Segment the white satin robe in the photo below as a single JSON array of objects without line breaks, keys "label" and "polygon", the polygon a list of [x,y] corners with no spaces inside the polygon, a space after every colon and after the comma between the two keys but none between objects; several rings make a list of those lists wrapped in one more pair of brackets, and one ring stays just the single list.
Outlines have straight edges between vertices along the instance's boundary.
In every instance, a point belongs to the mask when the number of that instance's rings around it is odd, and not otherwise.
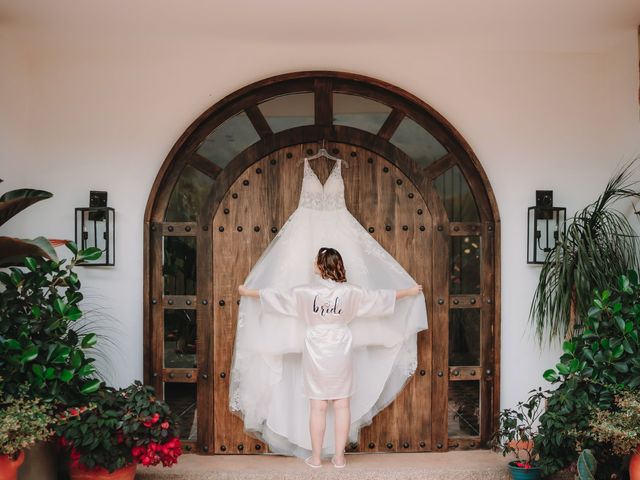
[{"label": "white satin robe", "polygon": [[386,289],[368,290],[346,283],[340,283],[318,277],[315,282],[285,291],[269,288],[260,289],[260,300],[263,311],[295,317],[307,324],[302,355],[303,385],[303,393],[307,398],[324,400],[346,398],[354,393],[353,369],[351,353],[352,349],[352,334],[348,324],[354,318],[371,316],[382,317],[394,314],[396,290]]}]

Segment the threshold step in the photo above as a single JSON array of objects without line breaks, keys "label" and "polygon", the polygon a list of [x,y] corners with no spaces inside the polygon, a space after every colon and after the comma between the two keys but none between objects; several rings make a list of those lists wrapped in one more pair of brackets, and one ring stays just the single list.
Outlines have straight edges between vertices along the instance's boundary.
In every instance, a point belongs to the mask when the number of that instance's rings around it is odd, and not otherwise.
[{"label": "threshold step", "polygon": [[275,455],[212,455],[208,456],[191,454],[181,456],[177,465],[170,468],[156,467],[138,467],[136,479],[141,480],[294,480],[302,479],[385,480],[510,480],[507,464],[510,459],[488,450],[476,450],[444,453],[404,453],[350,454],[346,456],[348,464],[345,469],[337,469],[326,459],[321,469],[311,469],[298,458]]}]

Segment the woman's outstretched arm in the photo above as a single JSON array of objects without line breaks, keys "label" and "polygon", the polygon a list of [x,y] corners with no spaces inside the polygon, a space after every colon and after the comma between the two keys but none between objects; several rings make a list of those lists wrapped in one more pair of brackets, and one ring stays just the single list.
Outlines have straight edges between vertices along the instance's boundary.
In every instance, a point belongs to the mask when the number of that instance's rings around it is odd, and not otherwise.
[{"label": "woman's outstretched arm", "polygon": [[259,298],[260,296],[260,292],[259,290],[255,290],[249,289],[243,285],[238,286],[238,291],[241,296],[246,296]]},{"label": "woman's outstretched arm", "polygon": [[396,299],[400,299],[405,297],[417,295],[423,291],[423,289],[422,285],[418,285],[405,289],[397,290],[396,293]]}]

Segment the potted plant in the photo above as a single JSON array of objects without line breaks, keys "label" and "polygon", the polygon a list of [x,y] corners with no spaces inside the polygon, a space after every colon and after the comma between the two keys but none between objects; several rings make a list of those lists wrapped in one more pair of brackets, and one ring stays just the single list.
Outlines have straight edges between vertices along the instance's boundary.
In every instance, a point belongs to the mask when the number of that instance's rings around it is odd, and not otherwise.
[{"label": "potted plant", "polygon": [[0,401],[0,479],[5,480],[13,480],[17,478],[18,469],[25,459],[25,450],[32,446],[37,442],[48,440],[53,434],[52,427],[55,423],[55,419],[50,415],[49,408],[39,399],[20,396],[13,396],[9,398],[3,397]]},{"label": "potted plant", "polygon": [[614,408],[603,410],[598,410],[590,422],[592,429],[591,433],[596,440],[610,445],[613,451],[620,456],[631,456],[629,464],[630,480],[640,480],[640,397],[638,391],[625,390],[620,392],[616,395]]},{"label": "potted plant", "polygon": [[90,396],[88,406],[67,409],[64,413],[64,418],[57,430],[61,445],[68,451],[70,460],[70,475],[72,480],[107,478],[134,479],[137,464],[151,466],[161,463],[165,466],[173,465],[181,454],[181,446],[177,433],[176,421],[167,404],[156,398],[152,387],[136,382],[127,388],[118,390],[104,386]]},{"label": "potted plant", "polygon": [[505,409],[500,412],[498,423],[498,430],[491,436],[494,449],[501,451],[503,455],[514,454],[516,458],[508,464],[511,475],[514,480],[526,479],[531,480],[538,480],[541,476],[541,472],[536,463],[536,457],[534,453],[536,434],[534,427],[544,408],[544,401],[547,393],[540,389],[530,391],[530,398],[525,402],[519,402],[514,409]]},{"label": "potted plant", "polygon": [[[85,355],[96,344],[96,335],[86,332],[87,321],[78,322],[83,316],[79,307],[82,297],[79,278],[74,271],[75,263],[99,257],[101,253],[97,248],[80,250],[71,242],[40,237],[32,240],[20,239],[8,236],[0,236],[0,266],[10,268],[0,273],[0,368],[4,379],[0,379],[0,393],[9,396],[14,395],[22,384],[29,387],[25,395],[41,398],[53,406],[77,401],[85,394],[95,390],[100,382],[94,378],[94,359]],[[30,448],[21,474],[40,480],[53,480],[57,478],[57,458],[54,442],[39,442]],[[51,197],[52,193],[31,189],[17,189],[0,196],[0,226],[31,205]],[[70,260],[59,260],[55,248],[66,244],[72,255]]]},{"label": "potted plant", "polygon": [[550,475],[575,463],[580,449],[590,449],[599,461],[599,475],[603,478],[609,478],[613,473],[619,476],[623,458],[593,438],[590,423],[595,411],[608,410],[614,406],[614,396],[618,387],[636,391],[640,385],[640,361],[637,353],[640,349],[640,279],[636,271],[630,271],[625,275],[620,276],[610,289],[594,292],[592,305],[582,327],[576,330],[572,338],[563,343],[563,354],[555,369],[546,370],[543,377],[554,385],[546,401],[546,409],[540,418],[536,447],[540,459],[538,464],[542,469],[544,475]]}]

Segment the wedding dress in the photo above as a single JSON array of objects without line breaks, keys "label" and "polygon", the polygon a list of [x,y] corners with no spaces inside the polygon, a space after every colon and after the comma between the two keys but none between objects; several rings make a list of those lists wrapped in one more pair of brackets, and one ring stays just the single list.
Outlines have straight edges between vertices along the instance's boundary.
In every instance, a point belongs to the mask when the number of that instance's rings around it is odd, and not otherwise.
[{"label": "wedding dress", "polygon": [[[245,431],[268,444],[271,452],[307,457],[312,449],[308,426],[309,402],[305,389],[303,371],[303,354],[307,324],[292,312],[263,307],[259,298],[242,297],[239,308],[230,382],[230,410],[243,419]],[[303,179],[299,205],[253,267],[245,282],[247,288],[283,292],[319,280],[313,269],[313,263],[320,247],[331,247],[339,251],[344,261],[348,284],[367,290],[401,289],[417,284],[400,265],[359,223],[346,208],[340,160],[336,162],[324,186],[305,158]],[[397,300],[391,314],[381,311],[379,316],[357,317],[349,323],[353,372],[353,390],[350,398],[351,418],[349,441],[356,442],[360,428],[371,423],[373,417],[393,401],[413,374],[417,365],[417,332],[428,328],[424,294]],[[322,455],[334,454],[333,415],[329,408]]]}]

